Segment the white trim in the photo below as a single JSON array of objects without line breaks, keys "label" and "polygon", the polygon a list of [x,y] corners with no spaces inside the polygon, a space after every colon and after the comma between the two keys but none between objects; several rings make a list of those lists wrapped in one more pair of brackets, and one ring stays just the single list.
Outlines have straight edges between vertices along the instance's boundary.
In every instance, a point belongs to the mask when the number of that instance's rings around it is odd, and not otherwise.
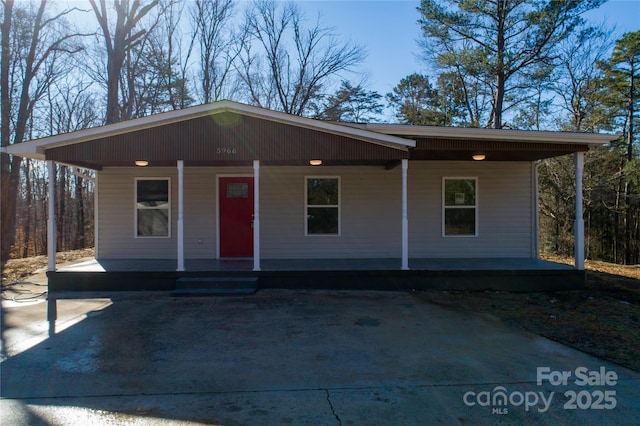
[{"label": "white trim", "polygon": [[427,137],[433,138],[456,139],[484,140],[518,142],[545,143],[570,144],[584,144],[598,146],[607,144],[618,139],[620,135],[614,134],[581,133],[573,132],[535,131],[505,129],[471,128],[407,125],[370,123],[363,126],[365,129],[386,134],[409,136],[416,138]]},{"label": "white trim", "polygon": [[[441,208],[441,230],[443,238],[473,238],[479,236],[479,178],[476,176],[443,176],[442,179]],[[475,234],[459,235],[445,235],[445,211],[447,207],[445,204],[445,180],[475,180],[475,202],[473,206],[448,206],[449,208],[466,209],[475,209]]]},{"label": "white trim", "polygon": [[409,270],[408,259],[408,221],[407,196],[408,190],[407,185],[408,159],[401,159],[402,171],[402,207],[401,211],[402,223],[402,231],[401,242],[402,246],[401,263],[401,270]]},{"label": "white trim", "polygon": [[94,184],[94,259],[100,259],[99,248],[99,230],[100,226],[99,217],[99,205],[100,207],[99,198],[99,171],[96,171],[95,179]]},{"label": "white trim", "polygon": [[185,271],[184,246],[184,160],[177,160],[178,180],[178,209],[177,232],[177,272]]},{"label": "white trim", "polygon": [[216,193],[216,206],[215,210],[216,218],[216,259],[219,260],[222,258],[220,254],[220,235],[221,231],[220,214],[220,200],[221,194],[219,189],[220,187],[220,178],[237,177],[247,177],[254,178],[254,198],[255,196],[255,180],[254,175],[246,173],[233,173],[227,174],[221,173],[223,174],[216,174],[216,185],[215,189]]},{"label": "white trim", "polygon": [[531,236],[532,240],[532,250],[531,257],[535,259],[540,259],[539,238],[539,192],[538,177],[540,161],[533,161],[531,175],[532,183],[532,204],[531,208],[532,212],[532,234]]},{"label": "white trim", "polygon": [[56,166],[54,161],[48,159],[47,163],[48,181],[48,207],[47,230],[47,254],[48,264],[47,271],[56,271],[56,252],[57,250],[56,237],[55,196],[55,170]]},{"label": "white trim", "polygon": [[578,152],[574,154],[575,171],[576,203],[575,208],[574,237],[574,259],[575,267],[579,270],[585,270],[585,256],[584,233],[583,202],[582,184],[584,164],[584,152]]},{"label": "white trim", "polygon": [[74,176],[76,176],[89,181],[95,183],[95,178],[82,173],[80,173],[80,168],[76,166],[71,166],[73,171]]},{"label": "white trim", "polygon": [[[136,176],[134,179],[134,192],[133,190],[134,198],[133,202],[134,208],[134,239],[163,239],[171,238],[172,234],[171,232],[172,226],[172,185],[170,177],[152,177]],[[137,205],[137,182],[140,180],[168,180],[168,202],[166,208],[168,211],[168,236],[138,236],[138,211],[139,209]],[[159,207],[156,209],[165,209],[164,207]]]},{"label": "white trim", "polygon": [[260,251],[260,174],[260,160],[253,160],[254,177],[253,175],[254,183],[254,195],[253,240],[253,254],[254,264],[253,271],[261,271],[260,258],[261,258]]},{"label": "white trim", "polygon": [[[313,238],[318,237],[341,237],[341,198],[342,194],[341,183],[341,176],[315,175],[306,175],[304,178],[304,212],[303,216],[304,220],[304,236]],[[338,205],[317,206],[313,205],[309,207],[308,203],[308,179],[337,179],[338,183]],[[317,208],[338,208],[338,234],[308,234],[308,207]]]}]

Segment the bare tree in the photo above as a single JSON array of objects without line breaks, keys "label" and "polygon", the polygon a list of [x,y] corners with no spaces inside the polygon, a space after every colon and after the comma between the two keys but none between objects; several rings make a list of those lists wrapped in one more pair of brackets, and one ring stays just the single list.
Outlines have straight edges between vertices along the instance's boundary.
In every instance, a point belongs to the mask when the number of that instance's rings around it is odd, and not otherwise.
[{"label": "bare tree", "polygon": [[119,107],[120,79],[127,56],[135,46],[148,31],[143,29],[133,32],[141,20],[154,8],[158,5],[159,0],[151,0],[144,6],[140,0],[113,0],[113,6],[115,10],[115,23],[111,26],[106,0],[97,0],[101,3],[97,5],[96,0],[89,0],[99,24],[104,39],[107,52],[107,101],[105,122],[108,124],[120,121],[123,118]]},{"label": "bare tree", "polygon": [[[168,0],[162,7],[162,12],[159,16],[159,23],[149,38],[149,42],[144,44],[153,52],[148,62],[149,68],[157,77],[157,84],[160,97],[164,99],[167,108],[175,110],[188,107],[193,101],[189,88],[187,72],[194,42],[184,43],[181,23],[185,10],[186,3],[173,0]],[[147,55],[147,50],[142,50],[142,55]]]},{"label": "bare tree", "polygon": [[208,103],[222,98],[228,85],[234,62],[242,50],[243,40],[240,34],[236,33],[232,27],[233,10],[234,6],[233,0],[195,0],[191,9],[191,20],[193,27],[193,33],[192,44],[197,41],[199,50],[199,79],[202,102]]},{"label": "bare tree", "polygon": [[303,15],[293,3],[281,4],[268,0],[255,2],[245,15],[247,33],[250,38],[241,57],[240,76],[246,88],[251,102],[262,107],[273,108],[295,115],[304,115],[310,105],[310,101],[320,95],[322,89],[329,84],[343,72],[349,71],[366,57],[363,48],[353,44],[340,42],[330,28],[322,27],[318,19],[314,25],[306,28]]},{"label": "bare tree", "polygon": [[[13,0],[3,0],[1,36],[2,52],[2,62],[0,66],[1,118],[0,140],[3,147],[23,141],[28,131],[28,126],[36,105],[45,94],[49,86],[61,76],[62,56],[80,51],[81,47],[73,42],[79,35],[65,25],[64,18],[74,9],[66,9],[54,15],[48,13],[47,1],[45,0],[36,5],[25,3],[15,9]],[[4,262],[8,259],[11,247],[15,239],[16,203],[7,201],[17,199],[22,158],[1,153],[1,197],[3,201],[1,211],[2,224],[1,249],[0,257]]]},{"label": "bare tree", "polygon": [[[92,245],[92,240],[87,237],[86,229],[91,227],[92,221],[91,216],[85,213],[93,207],[93,187],[92,172],[88,171],[80,174],[79,170],[60,165],[57,170],[59,192],[56,198],[58,209],[57,215],[59,231],[59,248],[64,249],[80,249]],[[49,127],[57,133],[67,133],[90,127],[99,124],[100,120],[98,112],[94,107],[95,95],[91,90],[91,85],[80,80],[75,76],[69,76],[58,84],[53,85],[48,92],[49,122]]]},{"label": "bare tree", "polygon": [[553,75],[551,88],[561,102],[559,107],[569,115],[569,124],[562,126],[564,129],[578,132],[595,130],[593,119],[598,117],[593,114],[599,103],[594,95],[598,89],[598,82],[602,76],[602,71],[598,68],[597,64],[605,59],[613,44],[611,37],[612,33],[603,27],[588,27],[580,30],[564,41],[560,46],[558,60],[558,66]]}]

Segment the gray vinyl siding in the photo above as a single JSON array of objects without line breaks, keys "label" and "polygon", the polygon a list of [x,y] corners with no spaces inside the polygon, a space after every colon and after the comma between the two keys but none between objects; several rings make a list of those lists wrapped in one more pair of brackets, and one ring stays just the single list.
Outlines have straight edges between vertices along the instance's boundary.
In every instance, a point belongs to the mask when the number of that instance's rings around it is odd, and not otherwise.
[{"label": "gray vinyl siding", "polygon": [[[128,258],[151,259],[176,258],[176,250],[177,190],[177,170],[170,168],[110,168],[99,171],[99,222],[98,226],[99,240],[99,246],[98,251],[100,259],[117,259]],[[162,237],[154,238],[135,238],[135,177],[170,178],[171,187],[170,191],[171,205],[171,229],[169,238]]]},{"label": "gray vinyl siding", "polygon": [[[176,227],[178,216],[177,168],[148,168],[106,168],[99,172],[99,200],[98,251],[100,259],[117,259],[124,258],[147,259],[177,259],[177,231]],[[209,259],[216,258],[217,224],[216,218],[217,192],[217,174],[234,174],[253,175],[253,168],[193,168],[185,167],[184,174],[184,237],[185,259]],[[134,197],[134,183],[136,177],[169,177],[171,181],[171,238],[135,238],[134,231],[135,212]]]},{"label": "gray vinyl siding", "polygon": [[[452,258],[531,257],[532,235],[532,186],[531,163],[525,162],[437,162],[412,162],[409,167],[409,184],[408,209],[410,238],[409,243],[410,257],[425,258]],[[477,177],[477,236],[461,237],[442,237],[442,181],[443,177]]]},{"label": "gray vinyl siding", "polygon": [[215,169],[207,168],[184,168],[184,208],[185,212],[184,223],[184,251],[186,259],[211,259],[216,258],[216,241],[217,235],[216,204],[217,190]]},{"label": "gray vinyl siding", "polygon": [[[264,167],[260,168],[261,254],[262,259],[327,258],[399,258],[401,254],[401,167],[386,171],[383,167],[364,166],[342,167]],[[409,254],[411,258],[430,257],[438,258],[459,257],[530,257],[532,244],[531,163],[525,162],[410,162],[408,173]],[[176,231],[178,196],[177,168],[133,168],[106,168],[99,172],[99,198],[98,251],[101,259],[129,258],[148,259],[177,259]],[[185,259],[217,258],[217,177],[228,175],[253,175],[253,168],[184,168],[184,201]],[[171,181],[171,238],[134,238],[134,187],[135,177],[169,177]],[[478,181],[478,237],[442,237],[442,177],[476,177]],[[305,236],[305,176],[340,177],[340,236]]]},{"label": "gray vinyl siding", "polygon": [[[387,172],[383,167],[307,167],[265,168],[261,170],[261,251],[263,259],[312,258],[334,258],[399,257],[401,248],[401,177],[399,168]],[[340,177],[340,207],[341,235],[305,235],[306,213],[304,204],[306,177]]]}]

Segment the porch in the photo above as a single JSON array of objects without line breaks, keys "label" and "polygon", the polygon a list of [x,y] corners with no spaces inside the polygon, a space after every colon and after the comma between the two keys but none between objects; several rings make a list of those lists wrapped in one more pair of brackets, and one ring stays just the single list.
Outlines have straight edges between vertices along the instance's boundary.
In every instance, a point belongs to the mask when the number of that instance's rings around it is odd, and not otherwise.
[{"label": "porch", "polygon": [[375,259],[261,259],[261,271],[253,271],[253,259],[220,260],[216,259],[193,259],[185,261],[186,271],[176,271],[176,259],[126,259],[92,260],[64,267],[48,273],[50,291],[116,291],[147,290],[170,291],[175,289],[177,280],[181,278],[232,278],[249,277],[256,278],[258,288],[329,289],[422,290],[432,289],[447,290],[551,291],[576,289],[584,285],[585,271],[566,265],[532,258],[482,258],[464,259],[442,258],[409,258],[409,270],[401,270],[401,259],[395,258]]}]

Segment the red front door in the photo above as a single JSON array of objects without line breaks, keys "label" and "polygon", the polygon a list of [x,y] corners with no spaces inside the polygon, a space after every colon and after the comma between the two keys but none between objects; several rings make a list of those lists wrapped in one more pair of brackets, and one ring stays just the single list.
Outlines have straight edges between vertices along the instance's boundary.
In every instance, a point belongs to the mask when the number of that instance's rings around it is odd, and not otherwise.
[{"label": "red front door", "polygon": [[254,182],[253,177],[221,177],[219,181],[220,223],[220,257],[253,257],[253,226],[254,200]]}]

